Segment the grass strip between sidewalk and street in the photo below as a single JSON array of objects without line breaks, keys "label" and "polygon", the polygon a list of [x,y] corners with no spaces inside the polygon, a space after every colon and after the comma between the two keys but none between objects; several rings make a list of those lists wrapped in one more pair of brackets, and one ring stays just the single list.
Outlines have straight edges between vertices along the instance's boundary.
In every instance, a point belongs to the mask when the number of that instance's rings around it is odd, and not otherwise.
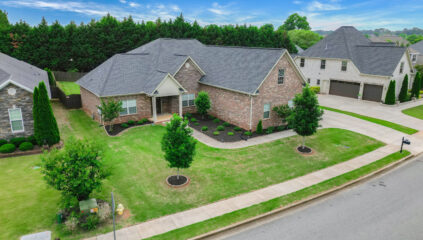
[{"label": "grass strip between sidewalk and street", "polygon": [[411,128],[398,124],[384,120],[367,116],[351,112],[333,108],[323,106],[319,106],[323,109],[344,114],[361,119],[367,121],[384,126],[410,135],[418,132],[418,130]]},{"label": "grass strip between sidewalk and street", "polygon": [[280,197],[236,211],[217,217],[168,232],[160,235],[154,236],[148,239],[152,240],[177,239],[186,239],[201,235],[230,225],[271,211],[276,209],[308,198],[312,196],[329,190],[360,178],[399,160],[411,154],[407,151],[403,151],[402,153],[396,152],[374,162],[352,171],[303,189],[293,193]]}]

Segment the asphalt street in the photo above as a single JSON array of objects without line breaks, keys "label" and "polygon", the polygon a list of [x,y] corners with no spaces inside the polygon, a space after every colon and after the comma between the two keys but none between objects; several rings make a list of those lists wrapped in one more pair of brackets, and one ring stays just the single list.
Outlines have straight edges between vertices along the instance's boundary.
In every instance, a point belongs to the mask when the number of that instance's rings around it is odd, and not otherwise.
[{"label": "asphalt street", "polygon": [[302,207],[282,213],[270,220],[263,223],[259,222],[243,229],[236,229],[222,239],[241,240],[255,239],[312,240],[350,240],[354,239],[367,240],[373,240],[378,239],[382,240],[399,239],[404,240],[423,239],[423,156],[406,163],[382,175],[319,200]]}]

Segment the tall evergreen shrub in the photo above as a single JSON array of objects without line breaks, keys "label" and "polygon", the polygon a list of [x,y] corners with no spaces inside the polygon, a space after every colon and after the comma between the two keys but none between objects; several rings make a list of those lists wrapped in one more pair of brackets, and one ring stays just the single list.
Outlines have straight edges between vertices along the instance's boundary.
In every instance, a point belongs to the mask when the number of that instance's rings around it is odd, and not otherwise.
[{"label": "tall evergreen shrub", "polygon": [[386,94],[385,100],[385,104],[391,105],[395,104],[396,99],[395,94],[395,88],[396,84],[395,80],[391,80]]},{"label": "tall evergreen shrub", "polygon": [[408,100],[408,75],[406,74],[402,83],[402,85],[399,95],[399,100],[400,102],[404,102]]}]

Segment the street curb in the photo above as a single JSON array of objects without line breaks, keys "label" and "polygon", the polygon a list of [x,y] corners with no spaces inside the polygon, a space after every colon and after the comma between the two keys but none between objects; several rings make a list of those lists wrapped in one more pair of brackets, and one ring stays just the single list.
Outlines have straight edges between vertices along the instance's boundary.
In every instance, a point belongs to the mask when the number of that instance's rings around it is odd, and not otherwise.
[{"label": "street curb", "polygon": [[246,225],[258,220],[263,220],[279,213],[285,211],[304,205],[310,202],[337,192],[343,189],[374,177],[388,171],[414,157],[421,155],[421,154],[413,155],[415,154],[411,154],[399,160],[389,164],[383,167],[368,174],[339,186],[332,188],[328,190],[311,196],[307,198],[290,204],[273,210],[269,212],[259,215],[225,227],[188,239],[191,240],[210,239],[230,230]]}]

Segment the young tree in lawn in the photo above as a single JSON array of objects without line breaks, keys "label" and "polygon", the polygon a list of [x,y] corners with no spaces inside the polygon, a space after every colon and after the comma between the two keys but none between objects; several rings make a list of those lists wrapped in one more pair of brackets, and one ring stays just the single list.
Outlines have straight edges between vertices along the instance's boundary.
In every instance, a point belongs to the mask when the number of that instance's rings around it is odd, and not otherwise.
[{"label": "young tree in lawn", "polygon": [[204,117],[208,112],[208,111],[211,107],[210,99],[208,93],[204,91],[200,91],[198,94],[197,98],[195,100],[195,105],[197,109],[197,112],[202,115],[203,120],[204,118]]},{"label": "young tree in lawn", "polygon": [[42,157],[42,172],[47,183],[62,193],[65,199],[76,197],[79,201],[88,199],[91,192],[96,189],[100,189],[103,180],[108,176],[108,172],[104,168],[102,158],[102,153],[99,145],[93,141],[85,140],[78,140],[72,137],[68,139],[63,150],[54,149],[49,153],[45,153]]},{"label": "young tree in lawn", "polygon": [[396,99],[395,92],[396,84],[395,80],[391,80],[389,85],[388,88],[385,98],[385,104],[391,105],[395,104]]},{"label": "young tree in lawn", "polygon": [[179,168],[189,168],[193,160],[195,153],[196,140],[191,136],[193,131],[187,127],[189,121],[183,121],[181,117],[176,114],[174,114],[170,122],[166,126],[166,132],[163,137],[161,143],[162,150],[165,154],[165,158],[171,168],[177,168],[177,179],[179,179]]},{"label": "young tree in lawn", "polygon": [[38,123],[36,127],[38,132],[38,138],[36,139],[38,144],[41,145],[47,144],[50,146],[59,142],[60,140],[60,135],[57,123],[51,105],[46,86],[44,82],[40,82],[38,88],[39,94],[38,99],[36,103],[37,107],[36,112],[36,116]]},{"label": "young tree in lawn", "polygon": [[399,95],[399,100],[400,102],[404,102],[408,100],[407,97],[408,99],[408,74],[406,74],[402,83],[401,89]]},{"label": "young tree in lawn", "polygon": [[415,97],[417,99],[419,98],[419,94],[421,86],[421,79],[422,77],[420,72],[417,72],[414,79],[411,91],[411,97]]},{"label": "young tree in lawn", "polygon": [[319,107],[318,99],[315,93],[307,86],[303,88],[302,94],[297,94],[293,100],[294,106],[290,115],[288,118],[289,123],[293,128],[296,133],[303,137],[301,148],[304,149],[305,147],[305,137],[313,135],[316,132],[319,125],[319,121],[322,119],[323,111]]},{"label": "young tree in lawn", "polygon": [[107,100],[109,101],[103,101],[105,100],[101,99],[101,104],[102,105],[98,106],[99,111],[100,109],[102,120],[109,123],[109,131],[111,131],[113,130],[113,126],[111,123],[114,119],[118,117],[120,112],[122,108],[122,102],[120,101],[116,101],[112,99]]}]

